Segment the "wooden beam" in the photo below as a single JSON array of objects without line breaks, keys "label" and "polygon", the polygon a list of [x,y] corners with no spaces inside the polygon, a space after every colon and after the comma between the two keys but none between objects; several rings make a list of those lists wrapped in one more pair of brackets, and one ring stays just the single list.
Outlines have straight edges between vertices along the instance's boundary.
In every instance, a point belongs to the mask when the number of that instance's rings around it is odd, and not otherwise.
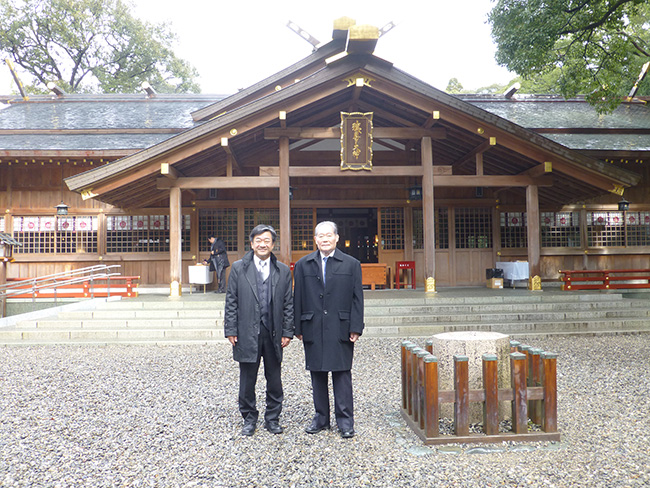
[{"label": "wooden beam", "polygon": [[[281,128],[269,128],[265,129],[264,134],[265,139],[273,140],[282,137],[288,137],[292,139],[341,139],[340,127],[289,127],[285,129]],[[446,130],[443,128],[431,128],[431,129],[416,127],[375,127],[373,130],[373,138],[378,139],[420,139],[423,137],[430,137],[435,140],[446,139]]]},{"label": "wooden beam", "polygon": [[169,163],[161,163],[161,175],[165,176],[171,180],[175,180],[178,178],[183,176],[184,175],[180,172],[174,167]]},{"label": "wooden beam", "polygon": [[222,177],[187,177],[179,178],[172,182],[165,178],[157,178],[157,189],[169,189],[173,187],[185,189],[231,189],[254,188],[279,188],[279,176],[250,176],[228,177],[220,176]]},{"label": "wooden beam", "polygon": [[525,187],[531,185],[535,185],[545,187],[553,186],[553,181],[550,175],[537,178],[533,178],[529,176],[513,175],[485,175],[481,176],[471,175],[456,175],[448,176],[442,175],[436,177],[434,181],[434,186],[441,187],[470,187],[474,186],[491,187]]},{"label": "wooden beam", "polygon": [[237,159],[232,149],[229,144],[229,140],[226,138],[221,138],[221,145],[228,157],[228,164],[231,164],[231,173],[233,168],[237,170],[241,174],[241,167],[237,160]]},{"label": "wooden beam", "polygon": [[456,169],[460,168],[463,164],[469,161],[474,160],[478,154],[481,154],[487,150],[494,145],[491,139],[487,139],[479,145],[463,156],[456,161],[452,163],[452,168]]},{"label": "wooden beam", "polygon": [[[289,168],[289,173],[290,177],[324,177],[328,178],[335,177],[379,177],[383,176],[396,177],[404,176],[411,177],[415,177],[422,176],[422,166],[376,166],[370,171],[343,171],[337,166],[315,166],[311,167],[303,166],[295,166]],[[274,166],[262,166],[259,168],[260,176],[269,176],[276,177],[280,175],[279,168]],[[438,175],[451,175],[451,166],[439,166],[437,165],[433,167],[433,174]]]},{"label": "wooden beam", "polygon": [[551,167],[553,166],[551,162],[544,162],[537,165],[533,167],[518,174],[525,175],[533,177],[537,177],[545,175],[551,173],[553,168]]}]

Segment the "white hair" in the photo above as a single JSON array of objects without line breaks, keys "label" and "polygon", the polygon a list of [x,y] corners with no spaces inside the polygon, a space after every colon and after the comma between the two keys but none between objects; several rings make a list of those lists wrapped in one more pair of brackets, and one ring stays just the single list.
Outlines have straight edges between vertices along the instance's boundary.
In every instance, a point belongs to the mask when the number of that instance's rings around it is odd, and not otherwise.
[{"label": "white hair", "polygon": [[336,235],[338,235],[338,228],[336,224],[334,222],[330,221],[323,221],[319,223],[318,223],[314,230],[314,236],[317,236],[322,228],[328,226],[330,226],[333,230]]}]

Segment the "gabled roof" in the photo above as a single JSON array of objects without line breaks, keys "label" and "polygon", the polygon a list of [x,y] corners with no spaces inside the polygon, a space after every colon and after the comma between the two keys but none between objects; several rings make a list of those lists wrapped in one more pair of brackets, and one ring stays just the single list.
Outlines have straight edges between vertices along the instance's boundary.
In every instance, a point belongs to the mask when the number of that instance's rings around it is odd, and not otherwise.
[{"label": "gabled roof", "polygon": [[[397,69],[391,64],[371,54],[349,54],[323,66],[312,74],[277,91],[270,86],[279,78],[288,79],[288,73],[268,78],[265,86],[259,84],[237,100],[226,99],[204,110],[204,116],[228,108],[226,112],[138,153],[110,164],[67,179],[68,188],[75,191],[93,190],[100,200],[117,205],[136,205],[138,200],[150,201],[166,198],[166,191],[155,189],[161,162],[169,163],[185,176],[224,176],[226,155],[220,144],[222,138],[228,138],[228,149],[237,155],[239,175],[258,175],[261,160],[277,152],[274,141],[264,140],[264,129],[279,126],[278,111],[286,111],[288,126],[337,127],[340,122],[340,111],[373,111],[375,127],[437,127],[446,131],[447,137],[434,143],[435,164],[451,164],[457,162],[492,137],[496,137],[497,145],[484,153],[485,174],[517,175],[531,169],[545,161],[554,162],[554,187],[540,189],[540,200],[546,202],[567,202],[600,194],[606,189],[636,185],[640,176],[585,156],[478,106],[441,91]],[[361,88],[346,84],[345,79],[366,78],[366,84]],[[467,174],[471,168],[461,163],[453,169],[456,174]],[[259,98],[248,101],[251,93],[265,94]],[[432,119],[432,111],[440,112],[440,119]],[[409,150],[417,149],[417,143],[409,145]],[[411,164],[402,153],[403,164]]]},{"label": "gabled roof", "polygon": [[582,97],[566,100],[560,96],[517,95],[508,99],[502,95],[455,95],[469,103],[543,135],[571,149],[591,151],[650,151],[650,105],[639,101],[625,102],[618,106],[611,114],[601,115]]},{"label": "gabled roof", "polygon": [[151,97],[140,95],[70,95],[66,94],[61,97],[33,96],[27,101],[17,98],[7,100],[8,106],[0,111],[0,155],[11,155],[19,151],[39,151],[63,153],[67,151],[100,151],[123,150],[130,152],[152,146],[194,125],[191,113],[224,98],[219,95],[171,95],[161,94]]}]

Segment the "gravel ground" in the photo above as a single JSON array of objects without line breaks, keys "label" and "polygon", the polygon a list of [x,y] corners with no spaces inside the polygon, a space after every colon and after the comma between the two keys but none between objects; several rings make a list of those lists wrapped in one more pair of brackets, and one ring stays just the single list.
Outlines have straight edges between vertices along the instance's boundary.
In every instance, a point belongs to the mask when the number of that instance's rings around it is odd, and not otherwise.
[{"label": "gravel ground", "polygon": [[[310,436],[302,431],[312,417],[311,392],[300,343],[293,342],[287,350],[283,367],[285,406],[281,420],[286,433],[274,436],[260,427],[251,439],[240,436],[241,421],[236,402],[238,371],[227,346],[0,347],[0,487],[91,487],[237,487],[366,486],[381,487],[440,486],[631,487],[650,486],[650,382],[647,371],[650,360],[649,335],[590,338],[555,338],[530,341],[530,345],[559,353],[558,370],[560,443],[511,443],[425,447],[406,427],[399,414],[399,340],[362,338],[357,346],[354,370],[356,438],[344,441],[335,430]],[[258,385],[258,403],[263,405],[263,377]]]}]

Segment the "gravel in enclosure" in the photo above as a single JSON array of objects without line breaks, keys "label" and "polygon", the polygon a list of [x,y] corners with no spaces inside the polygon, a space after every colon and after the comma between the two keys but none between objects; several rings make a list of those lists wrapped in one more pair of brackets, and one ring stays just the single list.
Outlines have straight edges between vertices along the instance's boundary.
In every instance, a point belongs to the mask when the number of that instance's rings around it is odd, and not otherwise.
[{"label": "gravel in enclosure", "polygon": [[[310,436],[303,431],[313,415],[308,371],[304,371],[302,345],[295,340],[286,351],[283,372],[285,403],[281,421],[285,434],[271,435],[260,426],[252,438],[240,436],[241,421],[236,400],[238,369],[228,345],[192,346],[103,346],[0,347],[0,487],[248,487],[357,486],[391,487],[431,486],[650,487],[650,395],[648,334],[637,336],[548,338],[529,341],[530,345],[558,353],[558,423],[563,437],[560,443],[508,443],[425,447],[400,418],[400,340],[361,338],[357,345],[354,370],[356,438],[343,440],[335,429]],[[263,416],[263,376],[259,376],[258,401]]]}]

